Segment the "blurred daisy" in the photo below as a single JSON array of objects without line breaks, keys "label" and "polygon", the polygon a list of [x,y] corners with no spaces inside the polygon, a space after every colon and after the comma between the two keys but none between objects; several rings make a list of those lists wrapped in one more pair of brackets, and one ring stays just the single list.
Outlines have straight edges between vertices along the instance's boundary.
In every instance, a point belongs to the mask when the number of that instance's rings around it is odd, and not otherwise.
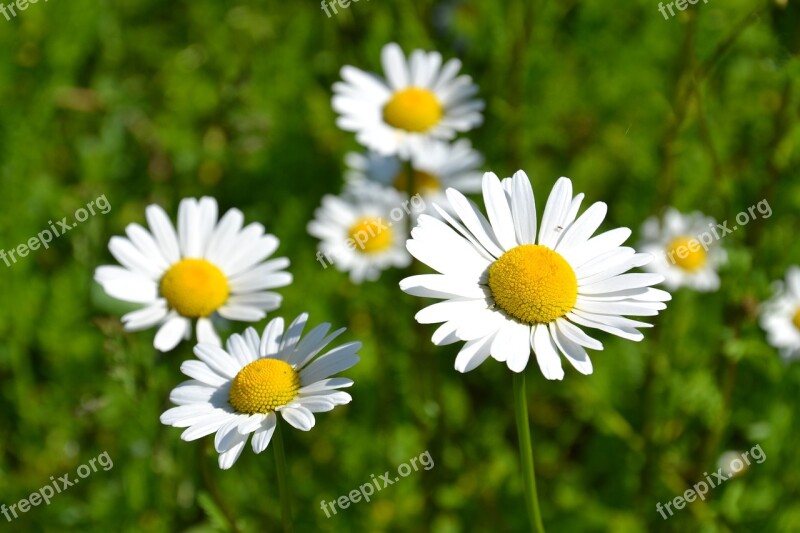
[{"label": "blurred daisy", "polygon": [[721,283],[716,270],[727,260],[727,254],[717,241],[715,230],[715,220],[698,212],[685,215],[670,207],[665,213],[662,226],[656,217],[649,218],[642,226],[643,242],[640,247],[642,251],[654,255],[654,260],[645,268],[649,271],[661,274],[665,277],[665,286],[671,290],[685,286],[701,292],[716,291]]},{"label": "blurred daisy", "polygon": [[357,140],[366,147],[384,155],[398,154],[407,159],[411,146],[421,144],[430,139],[451,139],[459,132],[468,131],[482,122],[483,101],[472,98],[477,94],[477,87],[467,75],[457,76],[462,63],[456,58],[442,65],[442,55],[436,52],[413,51],[407,62],[398,44],[390,43],[382,49],[382,63],[386,80],[351,66],[344,66],[341,71],[342,81],[334,84],[333,109],[340,114],[337,125],[344,130],[356,132]]},{"label": "blurred daisy", "polygon": [[361,346],[359,342],[348,343],[329,350],[317,357],[345,328],[329,333],[330,324],[322,323],[300,339],[309,315],[305,313],[295,319],[284,334],[283,318],[276,318],[269,322],[260,338],[254,328],[248,328],[243,335],[234,334],[227,340],[226,349],[210,344],[199,344],[193,349],[198,360],[184,361],[180,370],[192,379],[182,383],[171,391],[170,400],[178,406],[165,411],[160,418],[163,424],[186,429],[180,437],[185,441],[192,441],[214,433],[220,468],[228,469],[236,462],[252,432],[252,450],[258,454],[267,448],[277,424],[277,412],[289,425],[307,432],[315,425],[314,413],[330,411],[336,406],[349,403],[352,396],[336,389],[352,386],[353,380],[329,377],[355,365],[359,360],[357,353]]},{"label": "blurred daisy", "polygon": [[410,211],[409,202],[396,190],[373,183],[365,182],[358,186],[349,188],[342,196],[326,195],[322,200],[322,205],[315,211],[315,219],[307,225],[308,233],[320,240],[317,259],[325,268],[332,262],[341,272],[349,272],[352,283],[360,283],[365,280],[373,281],[379,278],[381,271],[391,267],[405,268],[410,263],[411,258],[405,248],[405,241],[408,236],[405,218]]},{"label": "blurred daisy", "polygon": [[800,358],[800,266],[791,266],[787,271],[785,284],[777,282],[774,296],[762,306],[760,322],[767,335],[767,340],[770,345],[778,349],[785,360]]},{"label": "blurred daisy", "polygon": [[[450,187],[465,193],[480,192],[482,173],[479,168],[483,163],[483,156],[473,148],[469,140],[463,139],[452,143],[437,141],[426,143],[411,150],[410,165],[413,169],[413,184],[415,191],[420,193],[427,202],[435,202],[441,205],[448,205],[444,191]],[[383,156],[371,150],[363,154],[351,152],[346,155],[345,162],[348,168],[344,175],[349,185],[358,185],[366,181],[376,182],[409,193],[409,169],[407,164],[396,156]]]},{"label": "blurred daisy", "polygon": [[632,233],[626,228],[619,228],[591,237],[606,216],[606,205],[598,201],[577,217],[583,194],[573,197],[571,180],[560,178],[549,196],[537,235],[537,217],[532,188],[526,174],[521,171],[501,182],[492,172],[483,176],[483,194],[488,220],[474,204],[452,188],[446,193],[458,218],[435,206],[447,223],[423,214],[406,246],[413,256],[440,273],[414,276],[402,280],[400,288],[411,295],[444,299],[420,311],[415,318],[421,323],[443,323],[431,338],[437,346],[466,340],[455,361],[455,368],[462,373],[474,369],[490,356],[505,363],[513,372],[521,372],[526,366],[532,349],[546,379],[563,379],[560,352],[581,373],[590,374],[593,368],[585,348],[602,349],[602,344],[584,332],[580,326],[599,329],[636,342],[644,337],[636,328],[651,326],[621,315],[652,316],[664,309],[669,293],[649,287],[664,280],[659,274],[625,272],[648,263],[652,257],[621,245]]},{"label": "blurred daisy", "polygon": [[127,331],[136,331],[158,326],[153,346],[160,351],[171,351],[182,339],[191,337],[192,320],[196,319],[196,333],[199,342],[221,343],[210,318],[215,315],[231,320],[253,322],[265,318],[266,312],[279,308],[282,299],[281,295],[267,290],[290,285],[292,275],[282,270],[290,266],[287,257],[265,261],[277,249],[279,242],[275,235],[267,234],[261,224],[253,223],[243,227],[244,215],[237,209],[231,209],[218,221],[218,203],[212,198],[204,197],[199,200],[188,198],[181,201],[178,214],[177,232],[163,209],[156,205],[147,206],[146,217],[150,231],[137,224],[127,225],[126,232],[128,238],[116,236],[110,240],[109,251],[122,266],[103,266],[96,268],[95,279],[111,297],[146,306],[123,316],[122,321]]}]

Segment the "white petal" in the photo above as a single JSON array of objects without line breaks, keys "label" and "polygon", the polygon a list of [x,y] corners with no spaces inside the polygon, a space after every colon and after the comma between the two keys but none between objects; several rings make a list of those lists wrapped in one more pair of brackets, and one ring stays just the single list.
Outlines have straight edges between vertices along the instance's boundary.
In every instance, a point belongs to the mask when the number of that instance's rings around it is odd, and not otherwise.
[{"label": "white petal", "polygon": [[147,207],[145,213],[149,228],[163,255],[168,263],[173,264],[180,260],[180,255],[177,236],[173,225],[166,213],[160,206],[154,204]]},{"label": "white petal", "polygon": [[121,319],[126,331],[137,331],[149,328],[161,322],[166,317],[168,312],[165,300],[159,300],[154,303],[141,309],[125,314]]},{"label": "white petal", "polygon": [[491,351],[493,358],[502,362],[511,361],[511,367],[524,369],[530,356],[530,326],[511,320],[507,320],[503,327],[498,331],[492,343]]},{"label": "white petal", "polygon": [[460,351],[455,361],[455,369],[460,372],[464,373],[472,370],[476,368],[489,357],[492,342],[494,335],[489,335],[482,338],[466,342]]},{"label": "white petal", "polygon": [[261,429],[255,431],[252,437],[252,445],[253,451],[257,454],[262,452],[267,448],[275,430],[277,418],[274,413],[268,413],[265,419],[262,423]]},{"label": "white petal", "polygon": [[221,469],[226,470],[232,467],[238,459],[242,452],[246,444],[249,435],[241,435],[237,433],[235,441],[230,448],[219,456],[218,463]]},{"label": "white petal", "polygon": [[518,242],[521,244],[534,244],[536,241],[536,234],[537,224],[535,203],[533,190],[528,177],[524,172],[520,170],[512,177],[512,184],[511,205],[515,230]]},{"label": "white petal", "polygon": [[487,212],[494,234],[501,247],[506,251],[518,246],[511,210],[501,184],[495,173],[487,172],[483,178],[483,194]]},{"label": "white petal", "polygon": [[607,210],[607,205],[602,202],[597,202],[588,208],[585,213],[570,226],[564,230],[563,234],[556,247],[556,251],[560,251],[569,249],[575,246],[583,246],[599,227],[606,216]]},{"label": "white petal", "polygon": [[308,431],[314,427],[315,423],[314,415],[307,409],[301,406],[290,407],[291,404],[283,407],[280,412],[285,421],[297,429],[304,431]]},{"label": "white petal", "polygon": [[172,350],[187,334],[191,328],[191,321],[181,316],[174,315],[165,322],[159,329],[154,340],[154,347],[158,350],[164,352]]},{"label": "white petal", "polygon": [[[546,325],[539,324],[532,328],[531,341],[540,369],[545,378],[552,380],[560,380],[564,378],[564,373],[558,352]],[[511,369],[521,373],[522,369],[517,370]]]},{"label": "white petal", "polygon": [[238,334],[233,334],[227,339],[226,346],[228,352],[236,361],[238,367],[237,372],[242,368],[257,359],[258,355],[257,351],[252,350],[251,346],[246,342],[244,337]]},{"label": "white petal", "polygon": [[210,344],[199,344],[194,347],[193,353],[214,372],[226,378],[233,379],[242,368],[233,357],[220,347]]},{"label": "white petal", "polygon": [[182,433],[181,439],[185,441],[192,441],[206,436],[216,432],[220,428],[231,420],[236,418],[236,414],[226,412],[220,409],[216,409],[212,414],[208,415],[204,421],[191,426]]},{"label": "white petal", "polygon": [[473,203],[457,190],[450,188],[446,191],[449,202],[466,227],[484,248],[495,257],[499,257],[503,254],[503,250],[495,239],[493,231],[489,223],[474,203]]},{"label": "white petal", "polygon": [[401,48],[395,43],[389,43],[383,47],[381,55],[384,73],[392,89],[396,90],[404,88],[409,85],[409,75],[405,58]]},{"label": "white petal", "polygon": [[418,296],[438,298],[483,298],[486,296],[483,289],[475,282],[469,282],[448,276],[436,274],[426,274],[409,277],[404,279],[400,283],[400,289],[411,295]]},{"label": "white petal", "polygon": [[268,323],[262,335],[260,344],[259,353],[262,356],[275,355],[278,353],[284,326],[283,318],[279,317],[276,317]]},{"label": "white petal", "polygon": [[230,380],[215,372],[204,363],[197,360],[189,360],[182,363],[180,369],[182,373],[205,384],[215,387],[220,387],[226,384]]},{"label": "white petal", "polygon": [[221,340],[214,327],[212,322],[209,318],[204,317],[197,319],[196,329],[197,339],[198,343],[204,343],[221,346]]},{"label": "white petal", "polygon": [[585,375],[591,374],[593,370],[592,364],[585,349],[581,346],[574,342],[561,332],[555,321],[549,324],[549,330],[552,338],[559,349],[566,357],[576,370]]},{"label": "white petal", "polygon": [[603,350],[604,348],[602,343],[591,337],[581,329],[564,318],[559,318],[556,322],[558,327],[562,334],[574,342],[588,348],[599,350]]},{"label": "white petal", "polygon": [[572,198],[572,182],[567,178],[562,177],[555,184],[549,196],[544,211],[539,236],[539,244],[552,248],[554,248],[563,230],[562,221],[566,220]]}]

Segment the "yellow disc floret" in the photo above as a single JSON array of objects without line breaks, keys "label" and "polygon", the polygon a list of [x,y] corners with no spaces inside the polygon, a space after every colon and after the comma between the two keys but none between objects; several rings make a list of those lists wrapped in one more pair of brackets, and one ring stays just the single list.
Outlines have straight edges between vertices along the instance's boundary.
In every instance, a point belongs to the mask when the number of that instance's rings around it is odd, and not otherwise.
[{"label": "yellow disc floret", "polygon": [[374,253],[383,251],[389,248],[393,241],[393,236],[391,228],[378,217],[365,217],[357,220],[349,229],[348,233],[356,249],[364,253]]},{"label": "yellow disc floret", "polygon": [[227,279],[220,269],[204,259],[184,259],[171,266],[163,276],[160,282],[160,292],[171,308],[176,310],[182,316],[191,318],[206,317],[223,305],[227,300],[229,293],[229,288]]},{"label": "yellow disc floret", "polygon": [[707,252],[696,238],[688,236],[682,236],[674,239],[668,244],[666,252],[669,260],[679,267],[687,271],[693,272],[703,267],[707,261]]},{"label": "yellow disc floret", "polygon": [[[413,186],[416,193],[428,194],[440,191],[441,187],[438,179],[433,175],[429,173],[421,171],[414,171],[413,176]],[[396,177],[393,184],[395,188],[401,191],[408,191],[409,186],[408,179],[408,172],[402,171]]]},{"label": "yellow disc floret", "polygon": [[539,245],[528,244],[516,247],[506,252],[489,267],[488,284],[495,304],[508,315],[520,322],[528,324],[546,324],[569,313],[574,307],[577,299],[578,287],[577,278],[571,266],[560,254],[549,248]]},{"label": "yellow disc floret", "polygon": [[419,133],[427,131],[441,120],[443,113],[443,109],[436,95],[431,90],[414,87],[411,87],[395,92],[383,109],[383,117],[386,123],[398,129]]},{"label": "yellow disc floret", "polygon": [[300,376],[289,364],[282,360],[271,358],[263,358],[255,361],[242,368],[232,382],[229,397],[229,403],[237,412],[249,414],[267,413],[281,406],[285,405],[294,399],[300,386]]},{"label": "yellow disc floret", "polygon": [[793,317],[793,323],[795,327],[799,330],[800,330],[800,309],[799,307]]}]

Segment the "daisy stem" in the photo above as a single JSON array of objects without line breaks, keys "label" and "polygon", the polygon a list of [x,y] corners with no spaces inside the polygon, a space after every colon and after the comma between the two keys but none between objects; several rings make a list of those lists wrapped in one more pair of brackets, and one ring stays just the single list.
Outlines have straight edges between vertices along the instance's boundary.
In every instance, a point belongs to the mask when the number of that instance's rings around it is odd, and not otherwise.
[{"label": "daisy stem", "polygon": [[276,424],[275,433],[273,439],[273,447],[274,447],[279,491],[281,504],[281,514],[283,529],[284,533],[290,533],[293,531],[291,510],[291,506],[287,465],[282,433],[281,427],[282,423]]},{"label": "daisy stem", "polygon": [[527,404],[526,383],[526,372],[513,374],[513,387],[514,391],[516,423],[519,440],[521,462],[524,480],[526,505],[532,530],[538,533],[545,533],[541,517],[537,492]]}]

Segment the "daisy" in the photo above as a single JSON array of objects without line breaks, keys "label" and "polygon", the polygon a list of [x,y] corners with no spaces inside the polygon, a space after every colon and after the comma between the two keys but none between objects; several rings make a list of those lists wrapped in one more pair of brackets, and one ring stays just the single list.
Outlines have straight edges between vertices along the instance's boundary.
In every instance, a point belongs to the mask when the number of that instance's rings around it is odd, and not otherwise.
[{"label": "daisy", "polygon": [[671,290],[685,286],[701,292],[717,291],[721,282],[717,273],[718,268],[726,262],[727,255],[724,249],[720,246],[716,237],[716,223],[714,219],[706,216],[698,211],[685,216],[671,207],[665,213],[662,227],[657,218],[651,217],[643,225],[642,230],[644,241],[640,247],[642,251],[654,255],[654,260],[645,268],[649,271],[661,274],[665,277],[665,286]]},{"label": "daisy", "polygon": [[366,147],[384,155],[397,154],[407,159],[411,146],[422,144],[431,139],[451,139],[459,132],[465,132],[482,123],[483,102],[473,98],[478,88],[467,75],[457,76],[462,62],[453,58],[443,65],[441,53],[414,50],[407,61],[398,44],[390,43],[382,49],[382,64],[386,79],[347,65],[340,70],[343,81],[334,84],[333,108],[340,115],[336,123],[344,130],[356,132],[357,140]]},{"label": "daisy", "polygon": [[228,469],[235,463],[252,433],[252,448],[257,455],[267,448],[277,425],[277,412],[288,425],[307,432],[316,425],[313,413],[331,411],[335,406],[350,403],[351,395],[336,389],[352,386],[353,380],[329,377],[355,365],[359,360],[357,353],[361,346],[361,342],[350,342],[329,350],[317,357],[345,328],[329,333],[330,324],[323,323],[301,337],[309,315],[304,312],[294,320],[285,333],[282,317],[271,320],[260,337],[254,328],[248,328],[242,335],[234,334],[228,339],[225,349],[212,344],[200,343],[193,350],[199,360],[184,361],[180,370],[191,379],[180,384],[170,393],[170,401],[177,405],[163,413],[160,418],[163,424],[187,429],[180,435],[183,441],[192,441],[214,433],[220,468]]},{"label": "daisy", "polygon": [[121,266],[103,266],[96,268],[95,279],[112,298],[144,305],[140,309],[124,315],[122,321],[127,331],[136,331],[158,326],[154,341],[155,348],[161,351],[170,351],[184,338],[191,338],[192,320],[196,320],[196,333],[199,342],[221,343],[211,320],[216,314],[226,319],[253,322],[265,318],[266,312],[279,308],[282,299],[281,295],[267,290],[290,285],[292,275],[282,270],[289,266],[288,258],[277,258],[265,261],[278,248],[279,241],[274,235],[266,234],[262,224],[253,223],[243,227],[244,215],[237,209],[228,210],[219,221],[216,199],[204,197],[199,200],[188,198],[181,201],[178,214],[177,232],[163,209],[156,205],[147,206],[146,217],[150,231],[137,224],[129,224],[126,229],[127,238],[116,236],[111,238],[108,249]]},{"label": "daisy", "polygon": [[768,343],[779,350],[785,361],[800,358],[800,266],[791,266],[788,270],[786,276],[786,283],[777,283],[773,297],[762,306],[760,322],[767,335]]},{"label": "daisy", "polygon": [[[427,143],[411,149],[410,165],[413,170],[413,188],[429,202],[435,202],[441,205],[448,205],[444,191],[450,187],[465,193],[475,193],[480,191],[482,174],[478,169],[483,163],[483,156],[473,148],[469,140],[462,139],[453,143],[438,141]],[[384,156],[372,151],[362,154],[353,152],[346,154],[345,161],[348,168],[344,176],[349,185],[357,185],[367,181],[376,182],[409,193],[409,171],[408,164],[396,156]]]},{"label": "daisy", "polygon": [[322,200],[322,205],[315,211],[315,219],[307,225],[308,233],[320,240],[317,259],[325,268],[332,262],[341,272],[349,272],[352,283],[360,283],[365,280],[373,281],[379,278],[381,271],[391,267],[403,268],[412,261],[404,245],[407,236],[406,215],[411,212],[408,201],[396,190],[373,183],[365,182],[359,186],[350,188],[341,196],[326,195]]},{"label": "daisy", "polygon": [[462,373],[474,369],[491,355],[517,373],[525,369],[532,349],[543,374],[548,380],[564,378],[560,353],[582,374],[591,374],[592,365],[585,348],[602,349],[602,344],[581,328],[595,328],[637,342],[644,337],[636,328],[651,326],[621,315],[652,316],[664,309],[669,293],[649,287],[664,280],[660,274],[625,272],[648,263],[652,257],[621,246],[631,233],[628,228],[619,228],[591,237],[606,216],[606,204],[598,201],[577,217],[583,194],[573,197],[571,180],[559,178],[547,201],[537,235],[537,218],[532,188],[526,174],[521,171],[501,182],[492,172],[483,176],[483,195],[489,219],[470,201],[453,188],[445,192],[457,217],[436,206],[444,221],[422,214],[407,244],[410,254],[440,273],[408,277],[399,284],[402,290],[412,295],[445,300],[421,310],[415,318],[421,323],[443,323],[431,338],[437,346],[466,340],[456,359],[455,368]]}]

